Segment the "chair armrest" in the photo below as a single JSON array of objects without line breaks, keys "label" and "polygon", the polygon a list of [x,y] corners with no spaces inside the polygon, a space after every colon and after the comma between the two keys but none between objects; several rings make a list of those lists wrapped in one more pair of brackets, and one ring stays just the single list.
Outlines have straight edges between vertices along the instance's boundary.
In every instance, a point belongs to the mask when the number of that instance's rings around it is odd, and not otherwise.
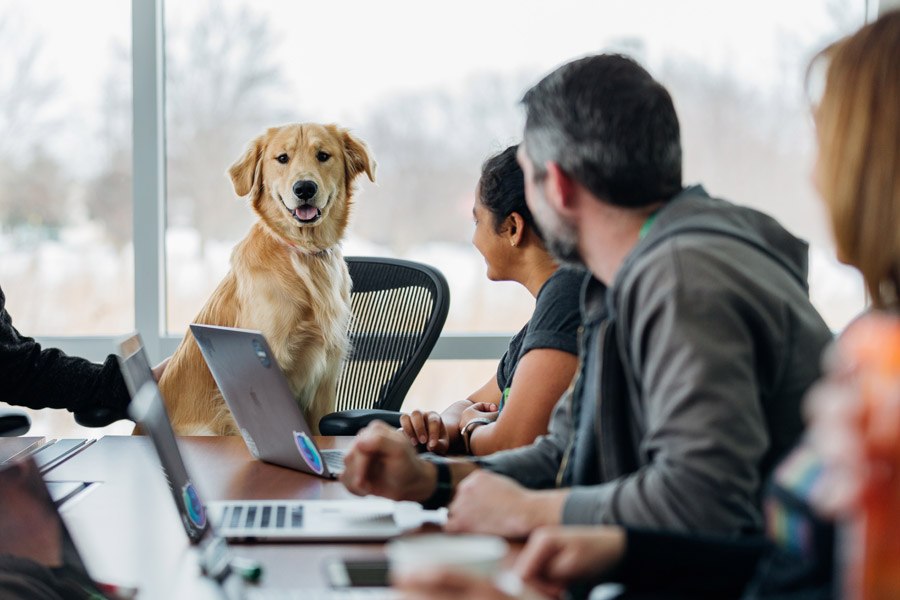
[{"label": "chair armrest", "polygon": [[324,436],[350,436],[355,435],[363,428],[374,420],[381,420],[394,427],[400,427],[400,412],[376,409],[357,409],[337,412],[326,415],[319,421],[320,434]]},{"label": "chair armrest", "polygon": [[108,408],[91,408],[74,412],[74,419],[78,425],[85,427],[104,427],[120,420],[129,418],[120,411]]},{"label": "chair armrest", "polygon": [[30,428],[31,422],[29,416],[25,413],[18,410],[4,409],[0,409],[0,436],[7,437],[19,436],[27,433]]}]

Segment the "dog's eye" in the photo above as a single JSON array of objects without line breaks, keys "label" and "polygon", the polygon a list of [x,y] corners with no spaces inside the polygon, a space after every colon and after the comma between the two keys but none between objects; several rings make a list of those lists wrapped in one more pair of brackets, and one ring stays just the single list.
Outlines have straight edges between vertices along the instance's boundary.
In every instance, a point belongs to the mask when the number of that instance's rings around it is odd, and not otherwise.
[{"label": "dog's eye", "polygon": [[328,160],[328,159],[332,156],[327,153],[322,151],[319,151],[316,156],[318,161],[320,162],[324,162]]},{"label": "dog's eye", "polygon": [[276,160],[280,163],[284,164],[288,163],[289,159],[288,155],[284,153],[276,157]]}]

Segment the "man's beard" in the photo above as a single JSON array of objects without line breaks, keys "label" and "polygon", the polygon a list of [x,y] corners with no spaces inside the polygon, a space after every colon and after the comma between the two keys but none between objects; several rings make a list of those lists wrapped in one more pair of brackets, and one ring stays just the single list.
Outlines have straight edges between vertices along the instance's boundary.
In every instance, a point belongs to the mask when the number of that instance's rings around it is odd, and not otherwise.
[{"label": "man's beard", "polygon": [[538,192],[539,199],[535,202],[537,210],[532,211],[535,219],[543,234],[545,246],[550,254],[561,264],[582,268],[586,266],[578,251],[577,231],[573,223],[567,221],[553,210],[542,194]]}]

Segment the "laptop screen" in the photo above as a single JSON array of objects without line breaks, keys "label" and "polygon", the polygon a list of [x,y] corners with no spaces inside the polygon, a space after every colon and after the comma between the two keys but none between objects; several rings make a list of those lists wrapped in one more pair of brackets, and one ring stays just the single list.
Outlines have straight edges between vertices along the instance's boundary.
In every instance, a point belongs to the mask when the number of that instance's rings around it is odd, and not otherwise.
[{"label": "laptop screen", "polygon": [[154,381],[144,385],[133,399],[129,407],[129,413],[148,433],[153,443],[186,531],[192,542],[196,543],[203,539],[210,527],[203,504],[187,472],[157,386]]},{"label": "laptop screen", "polygon": [[138,333],[119,344],[121,371],[133,398],[128,409],[131,417],[147,431],[155,448],[186,532],[193,543],[201,541],[210,529],[205,509],[187,472],[158,387],[152,373],[145,349]]},{"label": "laptop screen", "polygon": [[120,367],[131,398],[135,397],[139,389],[146,383],[154,381],[152,370],[140,334],[135,333],[119,343],[118,347],[120,354]]}]

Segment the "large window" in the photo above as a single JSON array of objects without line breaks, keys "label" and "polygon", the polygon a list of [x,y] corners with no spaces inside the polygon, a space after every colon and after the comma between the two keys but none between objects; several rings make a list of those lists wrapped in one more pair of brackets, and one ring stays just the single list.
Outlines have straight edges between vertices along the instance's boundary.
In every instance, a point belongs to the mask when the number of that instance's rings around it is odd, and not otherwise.
[{"label": "large window", "polygon": [[[113,334],[131,329],[134,324],[132,236],[131,232],[130,5],[116,0],[88,0],[78,3],[54,2],[51,10],[43,3],[0,2],[0,126],[0,281],[16,326],[32,335],[86,335]],[[104,15],[105,19],[86,19],[87,15]]]},{"label": "large window", "polygon": [[[430,361],[410,394],[408,408],[472,391],[491,375],[507,336],[527,321],[534,300],[517,284],[488,282],[481,258],[471,245],[471,208],[481,160],[520,138],[523,117],[517,103],[526,89],[555,65],[587,53],[618,50],[635,56],[671,90],[682,122],[686,183],[702,182],[712,194],[768,211],[810,243],[812,299],[834,329],[839,329],[865,305],[857,273],[836,263],[822,209],[809,181],[814,138],[802,87],[804,69],[813,51],[864,23],[866,0],[769,0],[751,3],[651,0],[597,2],[593,0],[465,0],[439,4],[397,0],[308,3],[270,0],[179,1],[164,4],[164,19],[154,21],[155,0],[22,3],[0,0],[0,132],[0,282],[19,330],[97,360],[113,349],[111,339],[138,326],[157,360],[170,353],[228,266],[229,251],[254,219],[248,206],[236,197],[225,174],[248,140],[270,126],[293,121],[337,122],[367,140],[378,161],[377,184],[362,183],[344,254],[395,256],[435,264],[450,280],[452,300],[445,336]],[[138,211],[155,218],[132,220],[133,180]],[[450,381],[466,383],[450,394]]]},{"label": "large window", "polygon": [[765,2],[748,4],[668,1],[612,2],[516,0],[489,2],[463,1],[439,5],[409,1],[319,3],[231,0],[224,2],[178,2],[166,6],[168,217],[168,331],[182,333],[226,269],[230,249],[252,220],[249,208],[236,199],[224,172],[250,138],[272,125],[293,121],[339,122],[368,141],[378,160],[378,184],[361,186],[346,252],[398,256],[436,264],[450,279],[453,299],[447,332],[515,331],[526,321],[533,305],[530,296],[517,285],[488,283],[481,259],[471,245],[471,207],[481,160],[521,136],[522,116],[517,104],[526,88],[552,67],[575,56],[606,50],[624,51],[637,57],[672,90],[684,126],[685,182],[703,182],[711,193],[769,211],[811,243],[813,297],[831,325],[838,329],[863,306],[859,278],[834,263],[820,205],[809,183],[812,133],[802,90],[803,69],[814,49],[862,23],[864,3],[856,1]]}]

